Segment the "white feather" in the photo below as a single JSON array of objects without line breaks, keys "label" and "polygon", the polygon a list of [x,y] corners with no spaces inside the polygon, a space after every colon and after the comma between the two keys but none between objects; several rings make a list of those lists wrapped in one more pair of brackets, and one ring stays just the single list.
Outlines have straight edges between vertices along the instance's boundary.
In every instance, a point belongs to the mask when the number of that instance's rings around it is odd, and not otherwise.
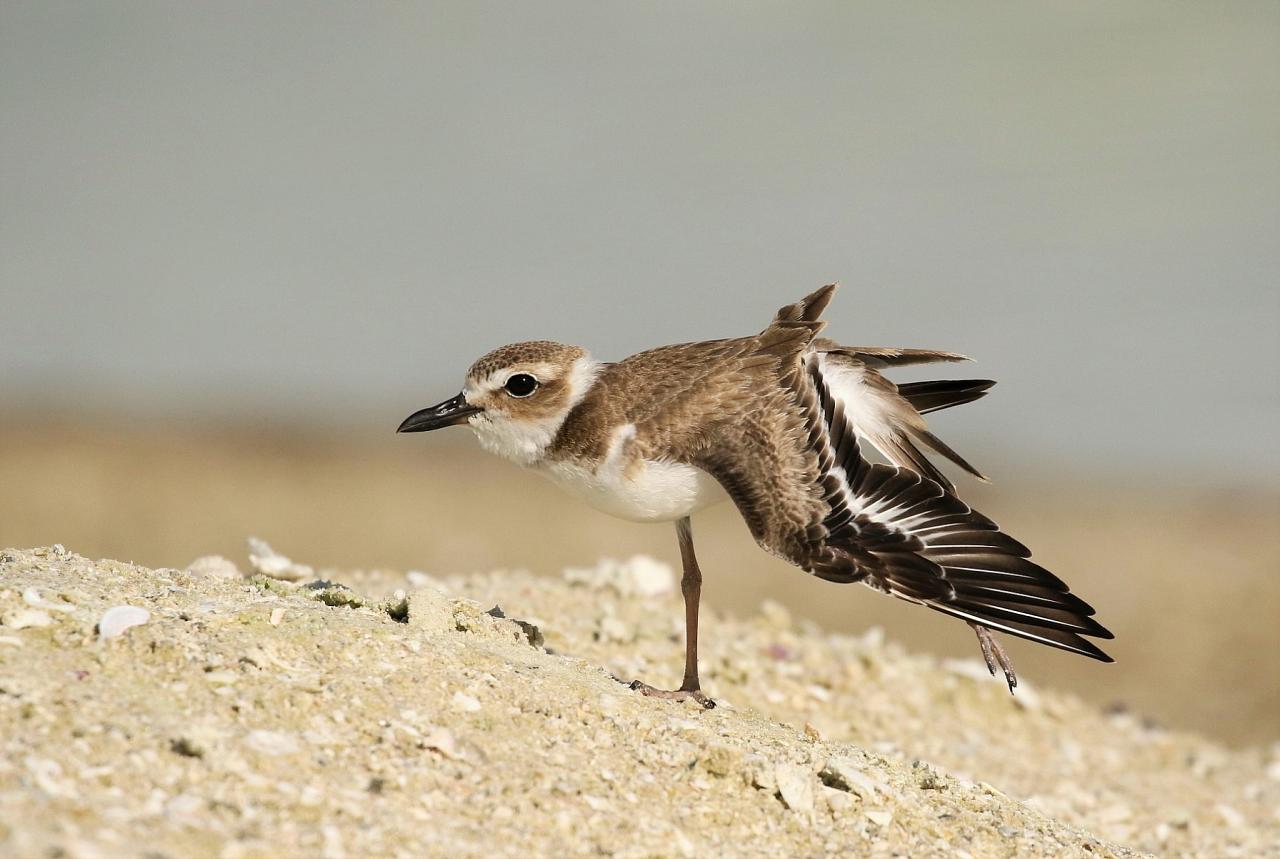
[{"label": "white feather", "polygon": [[893,421],[895,403],[886,394],[865,382],[865,367],[827,361],[826,356],[818,355],[818,363],[820,372],[831,393],[843,406],[845,414],[852,425],[857,436],[868,441],[897,466],[905,464],[896,460],[893,451],[885,448],[885,440],[897,437],[900,431]]}]

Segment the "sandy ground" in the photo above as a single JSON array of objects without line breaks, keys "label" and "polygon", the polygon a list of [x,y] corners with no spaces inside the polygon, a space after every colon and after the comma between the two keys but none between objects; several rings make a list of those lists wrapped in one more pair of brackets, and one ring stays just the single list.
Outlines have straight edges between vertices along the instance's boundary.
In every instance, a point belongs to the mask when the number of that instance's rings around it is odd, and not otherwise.
[{"label": "sandy ground", "polygon": [[1236,752],[1194,735],[1175,733],[1028,683],[1013,697],[977,663],[910,655],[875,630],[856,637],[824,632],[772,602],[742,620],[707,611],[703,681],[721,705],[711,710],[641,697],[613,678],[641,677],[661,685],[680,673],[679,599],[669,567],[646,558],[538,577],[517,572],[437,578],[421,573],[318,571],[331,585],[243,577],[232,563],[208,559],[182,571],[86,559],[57,547],[0,553],[0,856],[462,856],[1127,856],[1139,851],[1168,856],[1280,856],[1280,746]]}]

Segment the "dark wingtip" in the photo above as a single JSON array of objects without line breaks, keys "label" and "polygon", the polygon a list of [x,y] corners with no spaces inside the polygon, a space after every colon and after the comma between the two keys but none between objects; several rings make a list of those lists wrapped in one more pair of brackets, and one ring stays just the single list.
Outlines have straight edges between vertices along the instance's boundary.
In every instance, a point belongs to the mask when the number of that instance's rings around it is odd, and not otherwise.
[{"label": "dark wingtip", "polygon": [[996,384],[994,380],[976,379],[968,380],[943,380],[898,384],[898,391],[921,415],[973,402],[984,397]]}]

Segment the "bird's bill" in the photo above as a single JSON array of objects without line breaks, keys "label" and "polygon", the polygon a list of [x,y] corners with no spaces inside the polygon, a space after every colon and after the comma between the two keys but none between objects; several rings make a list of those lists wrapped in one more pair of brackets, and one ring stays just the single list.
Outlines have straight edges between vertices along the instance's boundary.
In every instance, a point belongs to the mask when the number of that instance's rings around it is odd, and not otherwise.
[{"label": "bird's bill", "polygon": [[437,405],[420,410],[406,418],[397,429],[398,433],[422,432],[465,423],[469,417],[483,410],[479,407],[471,405],[466,402],[462,393]]}]

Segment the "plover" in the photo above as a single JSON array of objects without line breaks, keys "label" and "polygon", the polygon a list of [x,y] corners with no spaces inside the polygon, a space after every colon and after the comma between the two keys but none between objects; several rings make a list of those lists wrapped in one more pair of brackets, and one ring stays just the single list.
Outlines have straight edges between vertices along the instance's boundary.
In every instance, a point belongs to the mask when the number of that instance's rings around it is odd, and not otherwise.
[{"label": "plover", "polygon": [[[1053,574],[1029,560],[1031,551],[959,499],[953,485],[920,450],[927,447],[978,478],[983,475],[928,430],[923,414],[977,400],[995,383],[985,380],[939,381],[894,385],[879,370],[910,364],[965,360],[955,353],[916,349],[846,347],[819,335],[825,324],[819,319],[837,287],[829,285],[782,309],[759,335],[652,348],[615,363],[598,363],[581,347],[546,341],[522,342],[498,348],[473,363],[459,395],[407,417],[397,432],[417,432],[469,424],[486,450],[543,474],[588,504],[626,520],[675,523],[682,560],[686,627],[685,677],[677,690],[661,690],[637,681],[631,686],[649,695],[715,705],[700,689],[697,654],[701,573],[694,551],[690,515],[726,497],[732,500],[762,549],[829,582],[863,584],[965,621],[975,630],[989,671],[1002,668],[1011,692],[1017,681],[1010,660],[990,633],[994,630],[1108,662],[1112,659],[1087,638],[1113,638],[1093,617],[1095,611]],[[864,446],[876,449],[888,464],[868,460]]]}]

